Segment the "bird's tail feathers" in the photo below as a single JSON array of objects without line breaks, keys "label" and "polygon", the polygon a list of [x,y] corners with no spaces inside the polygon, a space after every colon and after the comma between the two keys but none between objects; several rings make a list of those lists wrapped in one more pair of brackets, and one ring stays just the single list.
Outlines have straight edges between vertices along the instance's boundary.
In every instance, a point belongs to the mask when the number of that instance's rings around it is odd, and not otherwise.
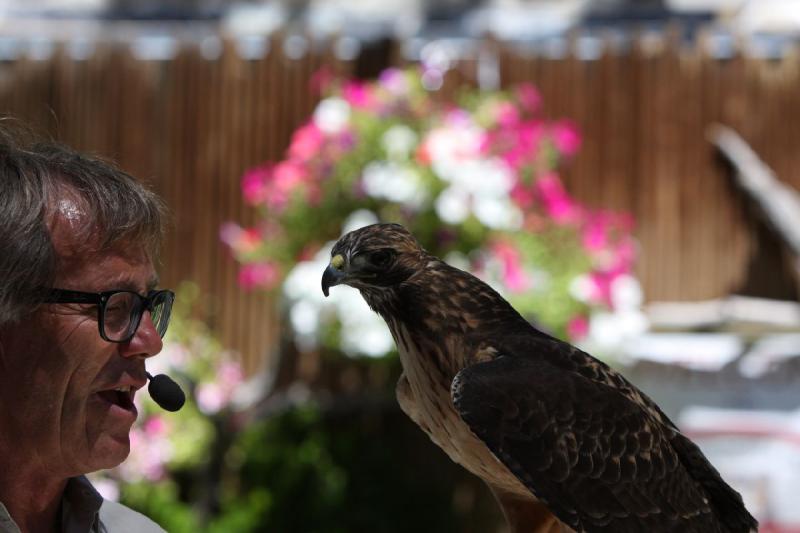
[{"label": "bird's tail feathers", "polygon": [[717,511],[717,515],[730,533],[748,533],[757,532],[758,523],[745,507],[741,495],[728,485],[722,478],[717,470],[710,463],[696,444],[678,432],[671,442],[679,454],[684,465],[691,476],[703,486],[711,504]]}]

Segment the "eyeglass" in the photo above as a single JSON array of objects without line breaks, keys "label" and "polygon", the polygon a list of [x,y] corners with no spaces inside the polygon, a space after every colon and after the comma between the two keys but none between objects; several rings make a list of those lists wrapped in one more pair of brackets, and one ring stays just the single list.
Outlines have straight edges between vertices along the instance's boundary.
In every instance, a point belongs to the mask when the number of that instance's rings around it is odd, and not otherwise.
[{"label": "eyeglass", "polygon": [[108,342],[123,343],[129,341],[135,334],[140,324],[144,311],[149,311],[156,330],[163,339],[169,324],[172,307],[175,296],[173,292],[169,290],[150,291],[145,298],[134,291],[119,290],[96,293],[57,289],[51,289],[44,303],[64,303],[93,304],[98,305],[98,320],[100,336]]}]

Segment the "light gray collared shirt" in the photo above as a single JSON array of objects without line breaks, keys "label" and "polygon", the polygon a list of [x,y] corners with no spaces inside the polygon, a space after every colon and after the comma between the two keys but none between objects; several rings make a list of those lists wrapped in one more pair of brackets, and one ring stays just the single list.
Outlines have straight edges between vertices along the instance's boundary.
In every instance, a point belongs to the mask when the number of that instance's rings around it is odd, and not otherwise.
[{"label": "light gray collared shirt", "polygon": [[[104,499],[84,476],[70,478],[65,489],[62,501],[62,533],[165,533],[163,529],[147,517],[120,504]],[[0,533],[20,533],[20,529],[11,517],[4,505],[0,501]]]}]

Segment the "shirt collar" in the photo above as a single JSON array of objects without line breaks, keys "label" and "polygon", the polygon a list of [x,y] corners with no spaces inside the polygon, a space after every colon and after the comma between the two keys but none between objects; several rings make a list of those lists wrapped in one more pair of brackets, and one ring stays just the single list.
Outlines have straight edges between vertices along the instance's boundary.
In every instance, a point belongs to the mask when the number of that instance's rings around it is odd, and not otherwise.
[{"label": "shirt collar", "polygon": [[98,493],[85,476],[70,478],[65,489],[62,501],[62,524],[64,532],[71,533],[96,531],[98,526],[98,513],[104,498]]}]

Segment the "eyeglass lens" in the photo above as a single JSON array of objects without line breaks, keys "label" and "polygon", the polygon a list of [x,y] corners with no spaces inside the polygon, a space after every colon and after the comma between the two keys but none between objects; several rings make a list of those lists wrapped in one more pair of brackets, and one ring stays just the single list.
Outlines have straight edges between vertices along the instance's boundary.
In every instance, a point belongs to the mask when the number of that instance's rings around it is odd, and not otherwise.
[{"label": "eyeglass lens", "polygon": [[[110,296],[106,303],[103,321],[105,336],[112,341],[121,341],[132,337],[139,325],[144,311],[145,300],[139,295],[133,292],[118,292]],[[170,293],[162,292],[155,295],[152,302],[151,319],[160,336],[165,334],[169,321],[171,302]]]}]

